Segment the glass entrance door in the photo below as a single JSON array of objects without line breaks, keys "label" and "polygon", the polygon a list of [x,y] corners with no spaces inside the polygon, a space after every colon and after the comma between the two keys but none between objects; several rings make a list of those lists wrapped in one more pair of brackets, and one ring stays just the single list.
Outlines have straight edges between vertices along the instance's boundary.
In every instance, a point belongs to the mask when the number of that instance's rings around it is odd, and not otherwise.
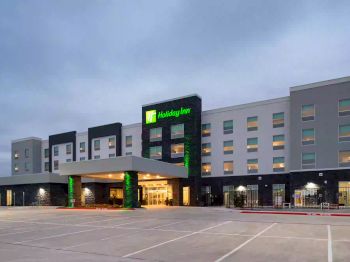
[{"label": "glass entrance door", "polygon": [[7,206],[12,206],[12,190],[8,190],[6,191],[7,193],[7,199],[6,197]]},{"label": "glass entrance door", "polygon": [[144,182],[146,181],[139,182],[139,185],[142,186],[143,201],[143,205],[157,206],[158,205],[172,205],[173,197],[172,190],[172,186],[167,184],[167,181],[161,180],[157,181],[150,181]]},{"label": "glass entrance door", "polygon": [[161,188],[157,187],[155,188],[148,188],[148,205],[166,205],[167,192],[166,188]]},{"label": "glass entrance door", "polygon": [[339,192],[338,202],[340,206],[350,206],[350,182],[339,182]]},{"label": "glass entrance door", "polygon": [[247,190],[246,194],[247,200],[246,206],[249,207],[258,207],[259,202],[258,199],[258,185],[247,185]]}]

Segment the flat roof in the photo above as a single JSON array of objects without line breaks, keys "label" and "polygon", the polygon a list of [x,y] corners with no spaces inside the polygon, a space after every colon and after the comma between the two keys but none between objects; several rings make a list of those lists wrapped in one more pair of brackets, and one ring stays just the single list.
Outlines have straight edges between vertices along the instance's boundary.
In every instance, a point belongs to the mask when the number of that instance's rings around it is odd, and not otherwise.
[{"label": "flat roof", "polygon": [[155,102],[142,105],[142,107],[154,105],[161,104],[166,102],[170,102],[176,100],[182,99],[190,97],[195,97],[193,96],[200,98],[201,100],[201,97],[197,94],[189,94],[189,95],[178,97],[173,98],[165,100]]},{"label": "flat roof", "polygon": [[298,91],[308,89],[325,86],[329,85],[342,83],[346,82],[350,82],[350,76],[345,77],[339,78],[329,80],[316,82],[308,84],[296,86],[290,87],[290,92]]},{"label": "flat roof", "polygon": [[13,143],[26,141],[33,140],[41,141],[43,139],[36,137],[25,137],[27,138],[23,138],[12,140],[11,142]]},{"label": "flat roof", "polygon": [[140,180],[175,178],[188,178],[187,169],[184,167],[169,163],[151,159],[134,156],[122,156],[120,157],[105,159],[92,160],[77,162],[63,163],[59,165],[59,172],[61,176],[77,175],[78,176],[100,179],[123,180],[124,172],[129,171],[138,171]]},{"label": "flat roof", "polygon": [[59,176],[58,174],[52,173],[35,173],[37,174],[32,174],[14,175],[6,177],[0,177],[0,185],[18,185],[31,184],[52,183],[67,183],[67,177]]}]

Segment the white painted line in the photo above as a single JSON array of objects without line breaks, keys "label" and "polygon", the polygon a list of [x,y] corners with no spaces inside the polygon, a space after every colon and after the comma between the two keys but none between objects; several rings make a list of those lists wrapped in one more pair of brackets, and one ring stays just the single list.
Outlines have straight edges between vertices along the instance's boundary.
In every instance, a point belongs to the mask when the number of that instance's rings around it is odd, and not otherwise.
[{"label": "white painted line", "polygon": [[263,230],[259,232],[259,233],[255,235],[251,238],[246,241],[234,249],[218,259],[214,262],[220,262],[222,261],[239,250],[252,241],[270,229],[275,225],[278,223],[274,223],[272,224]]},{"label": "white painted line", "polygon": [[41,229],[34,229],[22,231],[19,231],[7,233],[0,234],[0,236],[3,236],[12,235],[26,233],[32,232],[36,232],[46,230],[48,230],[61,228],[64,226],[58,226],[49,228]]},{"label": "white painted line", "polygon": [[[114,220],[117,220],[115,221],[122,219],[118,217],[113,217],[115,218],[111,218],[102,220],[98,220],[87,222],[79,223],[76,225],[83,225],[92,223],[103,222]],[[125,217],[128,218],[130,217]]]},{"label": "white painted line", "polygon": [[179,222],[168,223],[170,224],[161,225],[156,227],[150,228],[153,229],[158,229],[159,228],[168,226],[177,224],[185,222],[183,221],[177,221]]},{"label": "white painted line", "polygon": [[328,262],[332,262],[333,260],[332,245],[332,240],[331,229],[330,225],[327,226],[328,236]]},{"label": "white painted line", "polygon": [[138,254],[151,249],[167,244],[184,238],[209,230],[226,224],[229,223],[231,223],[231,221],[225,221],[225,222],[218,224],[214,226],[197,231],[183,236],[160,243],[147,248],[142,249],[135,252],[130,253],[123,256],[121,257],[125,258]]}]

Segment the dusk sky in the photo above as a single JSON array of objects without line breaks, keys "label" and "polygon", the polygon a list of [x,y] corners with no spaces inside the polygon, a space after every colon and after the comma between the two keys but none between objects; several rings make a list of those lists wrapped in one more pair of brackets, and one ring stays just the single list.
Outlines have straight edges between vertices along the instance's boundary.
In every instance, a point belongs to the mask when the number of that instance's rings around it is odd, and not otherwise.
[{"label": "dusk sky", "polygon": [[49,135],[73,130],[86,131],[88,127],[117,122],[128,124],[141,122],[141,105],[149,103],[195,93],[201,95],[204,110],[284,96],[289,95],[289,87],[350,75],[350,1],[280,1],[233,1],[150,0],[140,1],[31,1],[0,0],[0,176],[9,175],[11,166],[11,140],[32,136],[47,139]]}]

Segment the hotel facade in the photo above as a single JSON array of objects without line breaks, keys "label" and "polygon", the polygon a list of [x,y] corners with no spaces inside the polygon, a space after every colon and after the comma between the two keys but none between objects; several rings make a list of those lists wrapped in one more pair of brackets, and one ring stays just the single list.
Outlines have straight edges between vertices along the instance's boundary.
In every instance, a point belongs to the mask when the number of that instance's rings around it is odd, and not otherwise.
[{"label": "hotel facade", "polygon": [[289,96],[275,99],[203,111],[201,98],[196,94],[142,106],[142,122],[126,126],[119,122],[102,126],[89,128],[87,132],[78,133],[74,131],[49,136],[48,140],[32,137],[12,141],[12,176],[0,179],[1,205],[59,205],[78,206],[102,204],[119,204],[128,207],[136,207],[142,205],[221,205],[254,207],[261,206],[282,206],[285,202],[296,207],[315,207],[325,202],[342,206],[350,206],[350,77],[291,87]]}]

